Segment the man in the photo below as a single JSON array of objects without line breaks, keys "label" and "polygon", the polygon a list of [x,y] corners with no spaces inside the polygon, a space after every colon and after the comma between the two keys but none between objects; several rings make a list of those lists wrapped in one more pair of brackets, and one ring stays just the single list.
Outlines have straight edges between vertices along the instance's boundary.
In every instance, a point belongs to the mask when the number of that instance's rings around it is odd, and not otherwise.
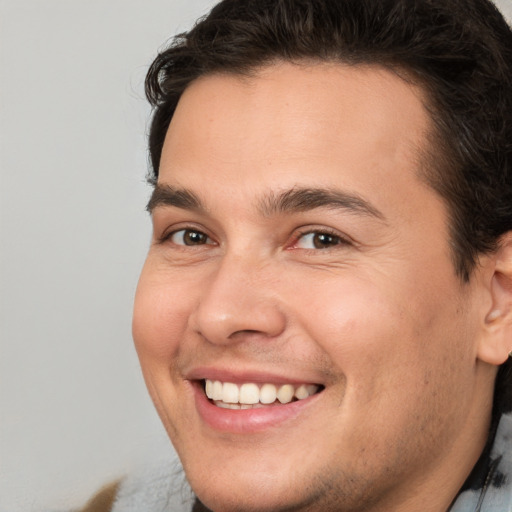
[{"label": "man", "polygon": [[[154,188],[148,207],[155,231],[136,297],[132,330],[148,390],[181,460],[187,479],[197,498],[195,509],[218,512],[263,511],[457,511],[512,511],[511,397],[512,377],[508,356],[512,348],[512,32],[488,0],[224,0],[204,19],[155,59],[147,78],[147,95],[155,108],[149,136]],[[151,479],[117,499],[126,502],[151,488]]]}]

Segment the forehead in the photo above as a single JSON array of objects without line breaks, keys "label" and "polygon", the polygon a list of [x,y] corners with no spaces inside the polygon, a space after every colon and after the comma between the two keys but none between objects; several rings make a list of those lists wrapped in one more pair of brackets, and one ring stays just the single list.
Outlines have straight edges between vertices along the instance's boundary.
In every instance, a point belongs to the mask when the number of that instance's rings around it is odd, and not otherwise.
[{"label": "forehead", "polygon": [[252,181],[250,192],[256,194],[255,183],[276,189],[295,184],[311,186],[342,186],[350,188],[382,188],[382,182],[415,178],[430,122],[423,104],[424,97],[420,88],[405,81],[393,72],[377,66],[352,66],[337,64],[303,64],[279,63],[259,69],[249,77],[230,74],[214,74],[199,78],[188,87],[179,102],[167,134],[162,154],[159,181],[185,186],[210,184],[228,177],[233,186],[242,192],[248,180]]}]

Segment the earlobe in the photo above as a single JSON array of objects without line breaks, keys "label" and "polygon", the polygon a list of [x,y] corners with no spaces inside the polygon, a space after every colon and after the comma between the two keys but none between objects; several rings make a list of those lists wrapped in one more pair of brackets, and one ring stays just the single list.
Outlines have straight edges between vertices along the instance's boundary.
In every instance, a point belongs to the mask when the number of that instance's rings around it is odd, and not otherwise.
[{"label": "earlobe", "polygon": [[486,314],[483,327],[483,335],[480,341],[478,353],[479,359],[490,364],[497,365],[503,364],[512,352],[512,232],[509,232],[501,238],[497,251],[490,258],[489,263],[494,266],[489,289],[491,294],[492,306]]},{"label": "earlobe", "polygon": [[495,321],[499,319],[502,315],[502,312],[499,310],[492,310],[487,316],[485,320],[486,322],[486,324],[490,324]]}]

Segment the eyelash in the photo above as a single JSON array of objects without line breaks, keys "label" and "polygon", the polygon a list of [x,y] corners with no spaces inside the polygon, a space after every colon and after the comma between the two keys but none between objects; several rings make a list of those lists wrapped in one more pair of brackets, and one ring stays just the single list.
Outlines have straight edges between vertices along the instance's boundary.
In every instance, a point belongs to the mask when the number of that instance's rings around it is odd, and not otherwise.
[{"label": "eyelash", "polygon": [[[212,241],[210,237],[205,233],[199,229],[192,227],[186,227],[174,230],[164,234],[159,238],[158,242],[162,244],[169,241],[177,246],[184,247],[192,247],[202,245],[207,245],[208,241]],[[183,232],[183,236],[194,234],[198,235],[204,239],[206,243],[193,243],[189,244],[183,243],[177,243],[172,241],[173,237],[182,232]]]},{"label": "eyelash", "polygon": [[[299,232],[289,249],[301,249],[310,251],[323,250],[328,250],[335,247],[352,245],[352,242],[338,233],[328,229],[323,228],[321,229],[310,229]],[[200,230],[192,227],[186,227],[163,234],[158,243],[163,243],[170,241],[175,245],[179,247],[194,247],[211,244],[212,240],[207,234]],[[327,245],[320,247],[300,247],[299,243],[310,235],[314,237],[328,236],[332,243],[327,242]],[[181,232],[183,232],[182,237],[193,235],[199,235],[198,243],[177,243],[171,239]],[[312,240],[314,244],[316,240]]]},{"label": "eyelash", "polygon": [[[293,249],[297,248],[299,249],[315,251],[316,250],[328,250],[335,247],[340,246],[348,246],[353,244],[348,238],[341,235],[338,232],[324,228],[319,228],[317,229],[308,229],[303,231],[299,233],[294,242],[291,248]],[[328,245],[323,247],[307,248],[302,247],[298,247],[299,242],[309,235],[318,236],[324,236],[326,235],[334,240],[334,243]]]}]

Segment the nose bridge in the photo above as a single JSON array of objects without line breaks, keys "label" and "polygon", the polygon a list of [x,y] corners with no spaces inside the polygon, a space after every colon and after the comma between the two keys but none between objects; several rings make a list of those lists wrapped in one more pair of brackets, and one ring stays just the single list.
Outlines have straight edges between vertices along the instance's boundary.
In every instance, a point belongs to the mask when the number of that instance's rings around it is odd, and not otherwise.
[{"label": "nose bridge", "polygon": [[208,277],[192,319],[194,329],[212,343],[229,343],[243,338],[242,333],[259,334],[263,337],[271,338],[279,335],[284,328],[285,320],[277,292],[277,272],[272,264],[247,251],[243,254],[226,254]]}]

